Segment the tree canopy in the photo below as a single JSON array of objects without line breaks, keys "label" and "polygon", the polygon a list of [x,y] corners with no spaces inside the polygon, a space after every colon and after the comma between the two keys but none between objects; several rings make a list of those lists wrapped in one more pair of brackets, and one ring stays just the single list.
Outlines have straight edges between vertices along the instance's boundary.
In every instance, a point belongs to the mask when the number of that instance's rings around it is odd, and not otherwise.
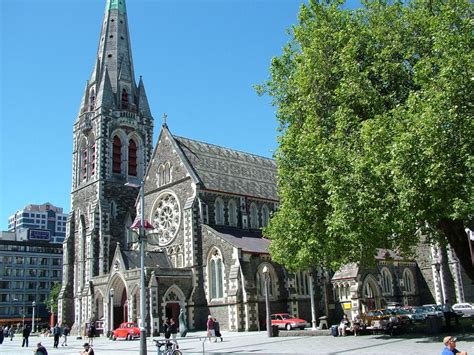
[{"label": "tree canopy", "polygon": [[279,57],[273,58],[268,81],[256,89],[272,96],[279,123],[279,146],[275,156],[278,168],[278,185],[280,205],[264,232],[272,241],[270,249],[273,259],[294,270],[317,264],[337,268],[344,263],[372,260],[377,248],[393,249],[410,256],[422,235],[451,245],[469,276],[474,281],[474,268],[469,250],[465,227],[473,227],[474,121],[472,117],[473,89],[473,7],[469,0],[364,1],[361,8],[354,10],[343,9],[343,1],[311,1],[300,8],[298,24],[291,29],[292,38]]},{"label": "tree canopy", "polygon": [[58,313],[58,301],[59,295],[61,288],[61,283],[54,283],[54,284],[51,289],[50,292],[44,302],[45,306],[46,304],[46,309],[51,312]]}]

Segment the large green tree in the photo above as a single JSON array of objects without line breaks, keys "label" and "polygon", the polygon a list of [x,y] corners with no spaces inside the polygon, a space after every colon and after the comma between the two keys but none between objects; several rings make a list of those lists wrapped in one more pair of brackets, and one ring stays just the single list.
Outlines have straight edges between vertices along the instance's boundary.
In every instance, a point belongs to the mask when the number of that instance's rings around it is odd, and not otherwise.
[{"label": "large green tree", "polygon": [[292,28],[292,39],[281,55],[272,61],[270,79],[258,88],[259,92],[271,95],[276,106],[280,132],[276,160],[278,164],[280,205],[264,233],[272,239],[271,252],[273,258],[291,269],[299,269],[316,264],[337,268],[343,263],[373,260],[376,248],[391,248],[410,256],[422,236],[451,245],[469,276],[474,281],[474,269],[464,228],[473,227],[474,125],[472,114],[474,72],[472,3],[468,0],[365,1],[358,10],[343,9],[341,1],[328,0],[323,2],[311,1],[301,7],[298,24]]}]

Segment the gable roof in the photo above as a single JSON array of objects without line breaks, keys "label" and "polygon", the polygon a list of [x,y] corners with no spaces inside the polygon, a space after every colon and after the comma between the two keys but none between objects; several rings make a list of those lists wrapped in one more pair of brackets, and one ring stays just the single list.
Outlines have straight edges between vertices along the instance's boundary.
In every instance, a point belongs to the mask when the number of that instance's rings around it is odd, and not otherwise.
[{"label": "gable roof", "polygon": [[[168,259],[163,251],[147,251],[145,254],[145,266],[153,268],[158,266],[164,268],[169,268],[170,264]],[[125,269],[129,270],[134,269],[140,268],[141,264],[140,259],[140,252],[137,250],[121,250],[121,252],[125,266]]]},{"label": "gable roof", "polygon": [[277,175],[276,162],[271,159],[218,146],[178,136],[173,136],[180,149],[184,154],[191,167],[202,183],[205,189],[278,201],[277,190],[276,192]]},{"label": "gable roof", "polygon": [[234,247],[238,248],[245,252],[256,253],[269,254],[268,248],[270,244],[270,240],[263,238],[260,230],[248,230],[229,227],[221,226],[215,226],[211,227],[207,225],[203,225],[203,227],[208,229],[212,233],[216,235],[222,239],[226,241]]}]

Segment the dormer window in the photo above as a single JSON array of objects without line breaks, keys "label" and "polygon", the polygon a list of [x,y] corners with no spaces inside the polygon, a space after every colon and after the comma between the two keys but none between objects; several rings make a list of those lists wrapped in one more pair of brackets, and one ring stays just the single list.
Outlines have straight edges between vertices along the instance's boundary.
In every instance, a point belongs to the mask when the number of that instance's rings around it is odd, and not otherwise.
[{"label": "dormer window", "polygon": [[122,89],[121,98],[121,108],[124,109],[128,109],[129,107],[128,93],[126,89],[124,89],[126,88]]}]

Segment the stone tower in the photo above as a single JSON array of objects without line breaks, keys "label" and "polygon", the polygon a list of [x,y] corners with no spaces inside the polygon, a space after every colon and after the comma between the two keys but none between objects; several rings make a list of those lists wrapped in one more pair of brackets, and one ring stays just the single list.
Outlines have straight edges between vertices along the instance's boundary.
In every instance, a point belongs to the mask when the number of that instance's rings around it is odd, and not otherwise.
[{"label": "stone tower", "polygon": [[59,299],[58,321],[72,325],[77,332],[87,321],[99,317],[94,313],[91,278],[108,275],[114,251],[118,243],[125,249],[129,244],[131,236],[127,227],[131,225],[135,216],[135,201],[138,195],[138,188],[125,186],[126,183],[140,184],[152,154],[153,134],[153,119],[148,103],[142,78],[136,85],[131,50],[125,0],[107,0],[95,63],[92,73],[86,84],[79,111],[73,130],[73,139],[71,212],[68,219],[66,238],[64,242],[63,281]]}]

